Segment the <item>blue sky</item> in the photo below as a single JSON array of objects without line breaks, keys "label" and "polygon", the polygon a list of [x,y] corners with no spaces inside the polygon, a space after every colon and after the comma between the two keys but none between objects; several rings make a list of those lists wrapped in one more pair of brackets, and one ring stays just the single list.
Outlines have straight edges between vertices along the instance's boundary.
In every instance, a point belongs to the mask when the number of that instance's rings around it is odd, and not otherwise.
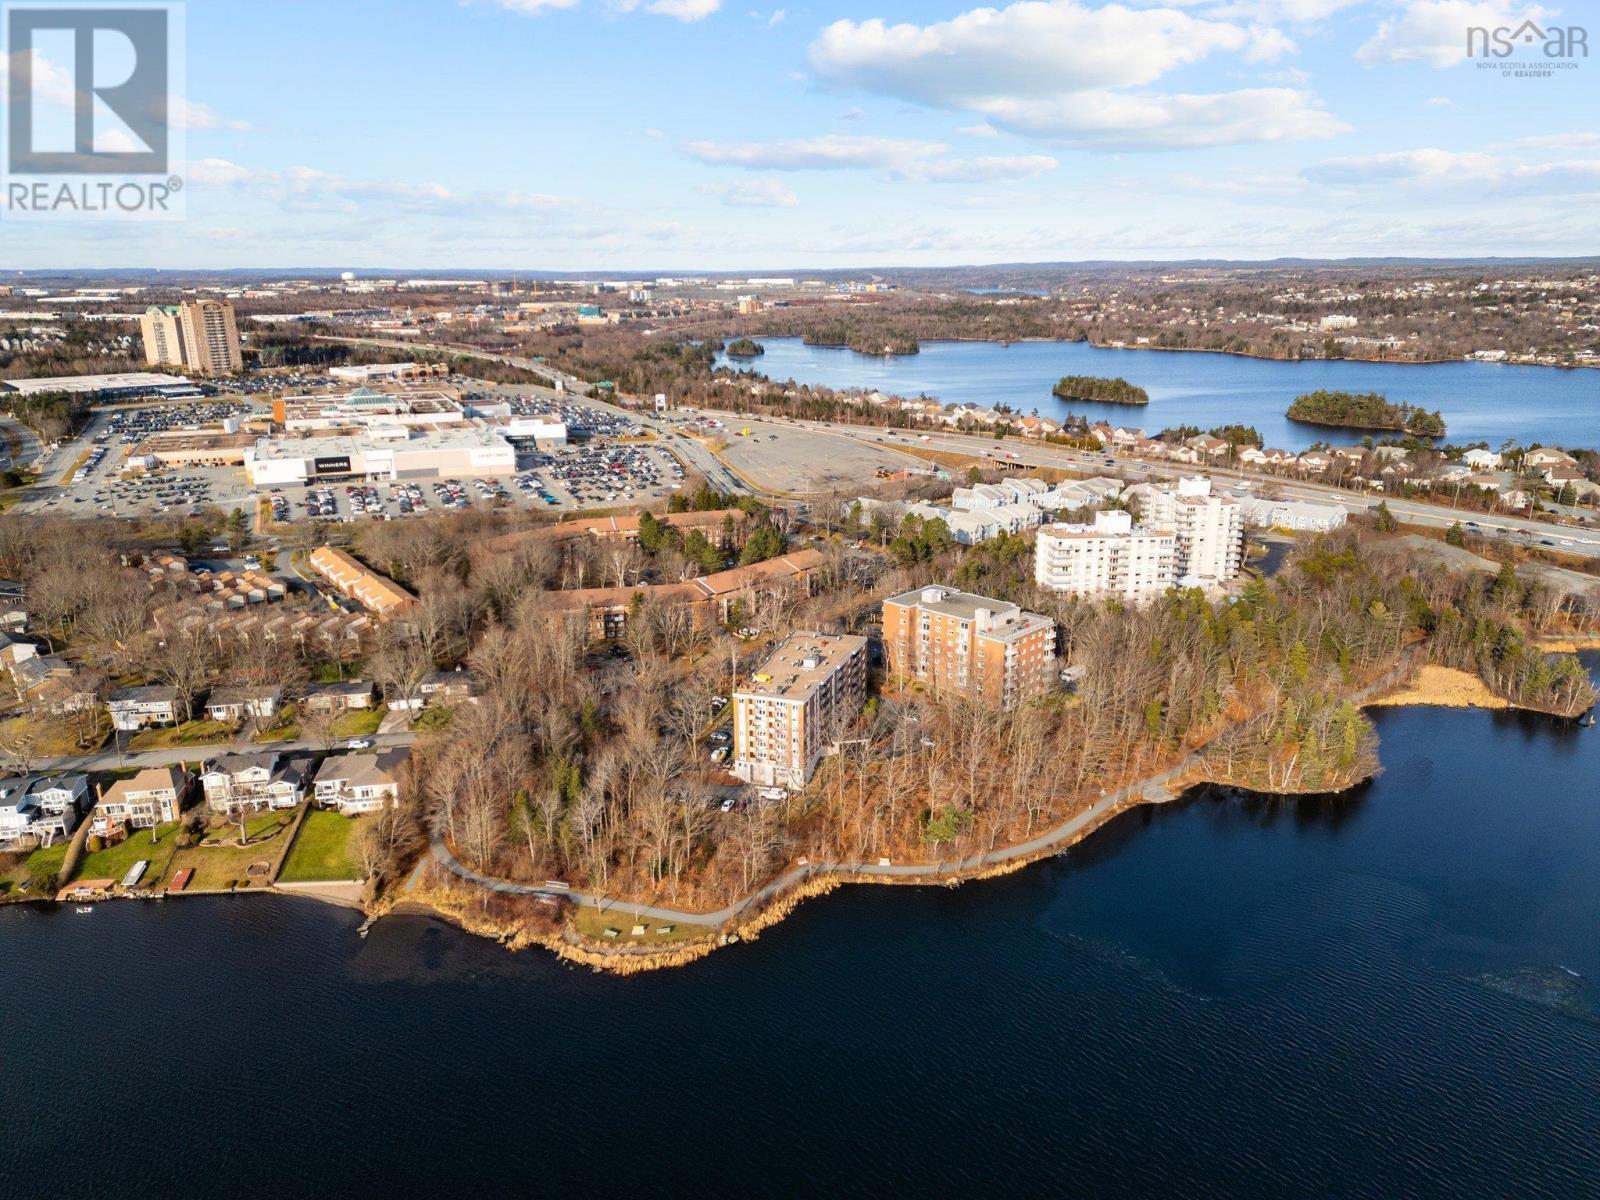
[{"label": "blue sky", "polygon": [[1542,79],[1511,77],[1464,58],[1467,26],[1583,24],[1583,11],[1502,0],[1172,0],[1156,3],[1041,0],[984,8],[959,2],[858,0],[757,9],[731,0],[411,0],[386,3],[207,0],[187,6],[188,218],[180,224],[0,225],[0,266],[77,266],[584,269],[750,269],[1090,259],[1600,253],[1600,58]]}]

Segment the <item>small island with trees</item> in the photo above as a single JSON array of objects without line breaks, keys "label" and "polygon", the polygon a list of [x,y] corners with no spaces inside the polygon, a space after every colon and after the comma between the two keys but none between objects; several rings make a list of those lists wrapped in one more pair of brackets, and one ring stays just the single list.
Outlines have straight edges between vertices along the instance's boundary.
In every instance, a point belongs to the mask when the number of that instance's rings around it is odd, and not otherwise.
[{"label": "small island with trees", "polygon": [[1129,405],[1148,405],[1149,397],[1145,389],[1130,383],[1121,377],[1109,378],[1089,376],[1064,376],[1052,389],[1052,394],[1064,400]]},{"label": "small island with trees", "polygon": [[1360,394],[1321,389],[1296,397],[1285,414],[1290,419],[1302,423],[1349,428],[1398,431],[1421,437],[1442,437],[1446,432],[1445,422],[1437,410],[1431,412],[1410,404],[1389,402],[1379,393]]},{"label": "small island with trees", "polygon": [[727,344],[725,352],[731,358],[754,358],[764,354],[765,350],[762,344],[748,337],[740,337]]},{"label": "small island with trees", "polygon": [[823,347],[844,347],[863,354],[878,356],[914,355],[920,352],[920,346],[915,336],[905,333],[857,329],[842,325],[825,326],[809,330],[802,335],[804,345]]}]

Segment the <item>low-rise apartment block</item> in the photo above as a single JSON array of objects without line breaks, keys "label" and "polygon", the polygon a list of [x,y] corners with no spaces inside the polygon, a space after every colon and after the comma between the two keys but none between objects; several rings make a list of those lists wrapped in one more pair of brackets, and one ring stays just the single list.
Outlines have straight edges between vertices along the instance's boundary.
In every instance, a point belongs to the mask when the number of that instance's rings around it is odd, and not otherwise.
[{"label": "low-rise apartment block", "polygon": [[795,790],[803,789],[829,745],[858,713],[864,700],[867,669],[867,640],[859,636],[792,633],[752,677],[748,685],[734,692],[734,774],[746,782]]},{"label": "low-rise apartment block", "polygon": [[1130,513],[1113,510],[1095,513],[1092,524],[1058,524],[1045,527],[1038,536],[1035,548],[1035,580],[1042,588],[1088,596],[1111,596],[1138,603],[1163,593],[1176,583],[1177,539],[1173,529],[1134,527]]},{"label": "low-rise apartment block", "polygon": [[936,690],[962,692],[1005,709],[1049,690],[1054,668],[1055,629],[1053,621],[1009,603],[936,585],[910,591],[887,599],[883,606],[883,629],[889,669],[896,676],[917,680]]},{"label": "low-rise apartment block", "polygon": [[343,550],[325,545],[314,551],[309,558],[310,565],[340,592],[377,616],[380,620],[400,615],[414,607],[417,602],[415,596],[393,581],[367,567]]}]

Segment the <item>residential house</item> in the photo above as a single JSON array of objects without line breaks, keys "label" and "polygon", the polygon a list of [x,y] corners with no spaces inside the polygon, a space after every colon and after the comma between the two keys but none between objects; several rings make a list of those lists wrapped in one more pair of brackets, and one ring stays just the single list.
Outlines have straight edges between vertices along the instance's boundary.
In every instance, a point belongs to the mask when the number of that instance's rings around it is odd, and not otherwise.
[{"label": "residential house", "polygon": [[347,817],[376,811],[384,807],[397,805],[402,797],[404,782],[403,773],[410,751],[400,748],[373,753],[342,754],[328,757],[317,771],[313,785],[313,799],[320,807],[335,809]]},{"label": "residential house", "polygon": [[1203,459],[1215,462],[1226,458],[1230,448],[1227,442],[1206,433],[1187,439],[1186,445],[1197,452]]},{"label": "residential house", "polygon": [[106,704],[114,727],[117,731],[135,731],[151,727],[177,724],[180,719],[181,695],[176,688],[164,686],[137,686],[118,689],[112,692]]},{"label": "residential house", "polygon": [[419,708],[429,704],[438,704],[448,706],[466,702],[475,703],[482,691],[479,681],[471,672],[458,668],[453,671],[435,670],[426,674],[419,683],[417,696],[408,707]]},{"label": "residential house", "polygon": [[87,777],[82,775],[64,775],[51,777],[29,776],[0,780],[0,850],[11,851],[49,846],[70,835],[77,826],[88,796]]},{"label": "residential house", "polygon": [[294,808],[303,797],[309,760],[304,758],[282,757],[275,751],[222,755],[210,762],[199,777],[207,804],[214,812],[225,813],[241,809],[252,811]]},{"label": "residential house", "polygon": [[102,796],[94,811],[90,832],[102,836],[111,835],[123,827],[148,828],[178,820],[191,782],[186,772],[178,766],[143,769],[132,777],[116,781]]},{"label": "residential house", "polygon": [[301,703],[301,710],[309,714],[329,713],[338,715],[351,710],[372,709],[376,703],[376,692],[373,682],[365,680],[350,680],[331,683],[314,685],[307,688]]},{"label": "residential house", "polygon": [[1554,447],[1542,447],[1525,452],[1523,458],[1523,468],[1542,473],[1546,467],[1561,466],[1575,466],[1575,460],[1566,452]]},{"label": "residential house", "polygon": [[1479,470],[1494,470],[1500,468],[1503,462],[1503,455],[1483,448],[1474,448],[1466,452],[1463,456],[1463,460],[1470,466]]},{"label": "residential house", "polygon": [[283,687],[274,685],[256,686],[227,686],[217,688],[206,700],[206,713],[212,721],[227,723],[239,723],[250,717],[260,721],[272,720],[281,706]]}]

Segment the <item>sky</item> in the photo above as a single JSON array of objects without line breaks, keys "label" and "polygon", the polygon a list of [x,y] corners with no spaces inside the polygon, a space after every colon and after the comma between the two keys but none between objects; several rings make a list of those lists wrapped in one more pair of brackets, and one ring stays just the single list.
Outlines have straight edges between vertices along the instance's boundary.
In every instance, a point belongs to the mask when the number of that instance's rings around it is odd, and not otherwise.
[{"label": "sky", "polygon": [[[753,270],[1121,259],[1600,254],[1600,58],[1574,58],[1547,77],[1520,77],[1466,55],[1467,27],[1582,27],[1600,50],[1600,5],[1558,7],[1505,0],[1027,0],[985,8],[947,0],[846,0],[757,8],[732,0],[205,0],[187,5],[184,101],[187,218],[176,223],[0,222],[0,269],[92,267],[570,270]],[[1520,48],[1513,62],[1545,60]]]}]

